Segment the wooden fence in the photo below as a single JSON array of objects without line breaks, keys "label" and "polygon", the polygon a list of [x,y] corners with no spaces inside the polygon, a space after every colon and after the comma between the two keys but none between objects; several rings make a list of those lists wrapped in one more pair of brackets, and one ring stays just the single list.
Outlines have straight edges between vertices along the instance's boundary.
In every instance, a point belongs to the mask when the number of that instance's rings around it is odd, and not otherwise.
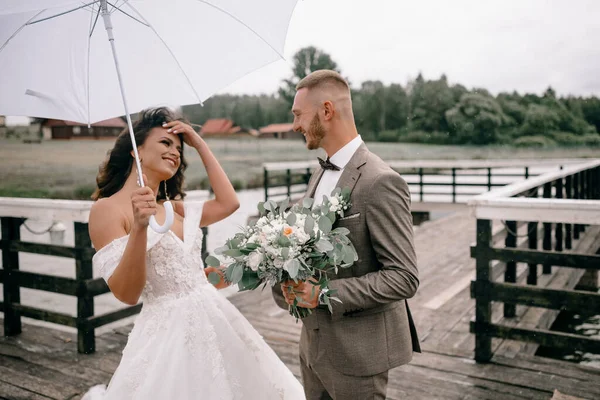
[{"label": "wooden fence", "polygon": [[[492,356],[492,337],[516,340],[554,348],[565,348],[600,353],[600,340],[576,334],[571,334],[530,327],[526,328],[511,324],[493,323],[492,302],[504,302],[504,319],[515,318],[516,304],[562,311],[581,312],[587,310],[600,310],[600,293],[577,290],[538,287],[538,266],[542,265],[542,274],[551,274],[553,266],[581,270],[577,277],[583,276],[585,271],[595,277],[597,290],[597,274],[600,269],[600,209],[600,161],[594,160],[581,165],[568,167],[561,171],[552,172],[481,195],[470,201],[469,205],[477,221],[477,241],[470,251],[476,261],[476,280],[472,282],[472,296],[476,301],[475,321],[471,322],[471,331],[476,335],[475,358],[477,362],[488,362]],[[497,244],[492,235],[492,221],[500,221],[507,227],[503,246]],[[492,260],[505,263],[504,282],[495,281]],[[526,264],[528,269],[526,284],[517,284],[517,263]],[[526,228],[526,248],[516,247],[519,227]]]},{"label": "wooden fence", "polygon": [[[444,161],[421,160],[411,161],[392,161],[388,163],[392,168],[402,174],[403,178],[407,181],[413,197],[413,202],[437,201],[454,203],[465,202],[467,198],[518,181],[539,175],[541,171],[551,168],[558,169],[574,163],[581,163],[582,160],[564,159],[562,160],[452,160]],[[278,197],[293,197],[303,194],[313,170],[319,165],[315,162],[263,163],[263,184],[265,200]]]},{"label": "wooden fence", "polygon": [[[7,336],[18,335],[21,331],[21,316],[76,328],[78,333],[78,341],[77,345],[79,353],[91,353],[95,351],[95,329],[99,327],[139,313],[142,304],[126,307],[97,316],[94,311],[94,297],[109,292],[109,288],[101,277],[93,278],[92,258],[95,253],[88,234],[88,217],[92,202],[83,201],[9,198],[0,198],[0,220],[2,236],[0,243],[2,251],[2,269],[0,269],[0,281],[3,285],[3,302],[0,302],[0,310],[4,310],[4,331]],[[21,225],[29,218],[40,218],[57,221],[72,223],[74,231],[74,246],[28,242],[21,240]],[[24,271],[19,269],[19,253],[29,253],[70,258],[75,259],[75,279]],[[77,297],[77,311],[75,316],[50,310],[25,305],[21,303],[20,288],[28,288]],[[206,255],[206,229],[204,228],[203,254]]]}]

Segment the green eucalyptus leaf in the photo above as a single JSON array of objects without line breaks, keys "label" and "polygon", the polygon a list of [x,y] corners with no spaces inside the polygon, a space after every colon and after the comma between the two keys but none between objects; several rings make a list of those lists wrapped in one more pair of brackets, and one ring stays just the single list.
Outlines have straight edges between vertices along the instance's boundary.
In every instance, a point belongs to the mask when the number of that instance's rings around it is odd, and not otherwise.
[{"label": "green eucalyptus leaf", "polygon": [[326,216],[324,216],[319,219],[318,223],[319,225],[319,229],[325,234],[327,234],[331,232],[332,228],[332,221]]},{"label": "green eucalyptus leaf", "polygon": [[305,233],[310,234],[308,235],[313,236],[314,234],[314,228],[315,222],[313,218],[309,215],[307,215],[305,221],[304,227]]},{"label": "green eucalyptus leaf", "polygon": [[221,265],[221,261],[215,257],[213,256],[208,256],[205,261],[205,264],[212,267],[218,267]]},{"label": "green eucalyptus leaf", "polygon": [[236,258],[245,255],[238,249],[230,249],[223,252],[223,255],[225,255],[232,258]]},{"label": "green eucalyptus leaf", "polygon": [[283,267],[288,273],[292,279],[296,279],[296,276],[297,278],[300,267],[300,262],[296,259],[289,259],[291,260],[287,260],[284,264]]},{"label": "green eucalyptus leaf", "polygon": [[253,290],[257,288],[262,282],[257,273],[248,271],[246,271],[243,275],[241,279],[238,283],[238,288],[240,291],[249,290]]},{"label": "green eucalyptus leaf", "polygon": [[333,245],[328,241],[325,239],[319,239],[315,244],[315,248],[319,251],[323,253],[325,253],[330,251],[334,249]]},{"label": "green eucalyptus leaf", "polygon": [[221,275],[215,272],[210,272],[208,276],[208,280],[212,285],[216,285],[220,283],[221,281]]},{"label": "green eucalyptus leaf", "polygon": [[242,279],[244,272],[244,268],[242,263],[235,263],[233,269],[231,273],[231,280],[230,280],[232,284],[236,284]]},{"label": "green eucalyptus leaf", "polygon": [[230,248],[227,246],[223,246],[214,250],[214,253],[218,255],[222,255],[224,251],[228,250]]},{"label": "green eucalyptus leaf", "polygon": [[292,213],[291,213],[286,217],[286,221],[289,225],[293,225],[295,224],[297,219],[296,214]]},{"label": "green eucalyptus leaf", "polygon": [[347,264],[351,264],[355,262],[356,260],[356,253],[352,247],[346,246],[343,251],[343,262]]},{"label": "green eucalyptus leaf", "polygon": [[279,208],[282,215],[285,210],[287,210],[290,201],[289,198],[286,198],[280,203]]},{"label": "green eucalyptus leaf", "polygon": [[314,203],[314,199],[310,198],[304,198],[302,202],[302,205],[304,208],[311,209]]},{"label": "green eucalyptus leaf", "polygon": [[332,233],[341,235],[345,235],[345,236],[350,234],[350,230],[349,230],[346,228],[342,227],[338,227],[332,231]]}]

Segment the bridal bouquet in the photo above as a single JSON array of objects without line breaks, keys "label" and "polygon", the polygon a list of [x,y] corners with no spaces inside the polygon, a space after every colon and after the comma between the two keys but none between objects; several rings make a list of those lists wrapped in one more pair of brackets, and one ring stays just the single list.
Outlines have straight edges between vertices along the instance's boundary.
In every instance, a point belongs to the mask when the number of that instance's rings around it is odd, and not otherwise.
[{"label": "bridal bouquet", "polygon": [[[209,256],[206,260],[207,265],[217,267],[225,265],[225,279],[232,284],[238,284],[239,290],[253,290],[263,284],[274,286],[290,280],[295,282],[309,280],[315,285],[321,288],[323,301],[332,312],[331,301],[341,301],[333,296],[336,290],[329,290],[327,273],[351,266],[358,258],[355,249],[348,237],[349,230],[343,227],[333,228],[335,221],[344,215],[344,211],[349,208],[350,190],[336,188],[329,197],[324,196],[322,204],[313,208],[314,200],[306,197],[300,204],[295,204],[288,211],[289,199],[279,204],[270,200],[258,204],[259,220],[245,227],[231,239],[227,240],[226,245],[215,250],[216,256]],[[289,309],[291,315],[297,318],[301,318],[311,314],[312,310],[300,306],[297,299]],[[208,277],[212,283],[219,281],[219,275],[213,272]]]}]

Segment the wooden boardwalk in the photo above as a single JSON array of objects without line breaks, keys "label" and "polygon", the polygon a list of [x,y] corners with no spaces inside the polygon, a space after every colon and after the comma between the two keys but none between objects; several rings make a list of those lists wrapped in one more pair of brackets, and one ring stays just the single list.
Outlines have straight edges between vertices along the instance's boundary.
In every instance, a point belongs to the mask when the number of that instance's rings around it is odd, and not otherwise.
[{"label": "wooden boardwalk", "polygon": [[[475,221],[464,211],[445,218],[427,223],[417,228],[415,237],[419,264],[421,286],[410,304],[425,352],[416,355],[410,364],[395,369],[391,372],[388,399],[551,399],[555,390],[584,399],[600,399],[600,370],[534,356],[532,348],[507,341],[494,341],[496,353],[490,364],[476,364],[473,360],[474,336],[469,333],[469,320],[474,316],[474,301],[470,299],[469,287],[475,271],[474,262],[470,258],[469,247],[475,238]],[[97,383],[106,383],[117,366],[130,328],[124,328],[97,337],[97,353],[90,355],[76,354],[75,334],[25,324],[21,336],[0,339],[0,399],[77,399],[90,386]],[[298,342],[301,326],[273,303],[269,291],[235,294],[231,300],[252,323],[295,374],[299,377]],[[551,275],[540,276],[540,285],[566,287],[573,282],[572,270],[555,268],[556,272]],[[530,323],[534,319],[548,318],[519,307],[514,323]]]}]

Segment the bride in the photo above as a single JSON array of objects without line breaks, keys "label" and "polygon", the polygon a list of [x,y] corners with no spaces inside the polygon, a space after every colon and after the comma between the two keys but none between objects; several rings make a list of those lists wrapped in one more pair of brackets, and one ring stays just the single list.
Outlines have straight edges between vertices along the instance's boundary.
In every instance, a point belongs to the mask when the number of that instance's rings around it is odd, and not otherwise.
[{"label": "bride", "polygon": [[[208,399],[276,399],[293,400],[305,398],[301,384],[235,307],[216,291],[226,286],[220,269],[204,268],[201,258],[202,231],[198,228],[220,221],[233,213],[239,206],[235,191],[223,170],[203,139],[188,125],[166,107],[142,111],[134,128],[146,186],[141,188],[137,184],[137,174],[128,132],[121,133],[100,170],[89,220],[89,231],[92,242],[97,251],[93,260],[114,295],[122,302],[133,305],[142,297],[144,303],[122,355],[122,359],[108,386],[95,386],[84,396],[84,400],[111,399]],[[183,201],[183,173],[186,167],[182,142],[197,151],[205,167],[216,198],[203,202]],[[170,231],[160,235],[147,227],[152,214],[160,224],[166,218],[163,202],[170,198],[175,208],[175,220]],[[216,288],[208,282],[207,275],[210,271],[221,274],[221,281]]]}]

